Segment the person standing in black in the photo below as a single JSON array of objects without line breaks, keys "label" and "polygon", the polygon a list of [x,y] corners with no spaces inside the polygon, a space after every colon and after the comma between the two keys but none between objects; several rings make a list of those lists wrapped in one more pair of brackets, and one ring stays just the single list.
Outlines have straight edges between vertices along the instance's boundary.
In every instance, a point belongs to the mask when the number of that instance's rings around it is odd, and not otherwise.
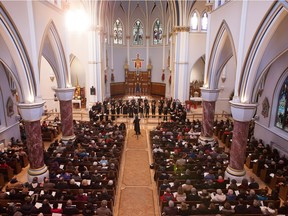
[{"label": "person standing in black", "polygon": [[156,102],[154,99],[152,102],[152,107],[151,105],[152,111],[152,117],[155,118],[156,110]]},{"label": "person standing in black", "polygon": [[115,120],[115,116],[116,112],[114,105],[112,105],[111,108],[111,115],[112,113],[111,120],[114,121]]},{"label": "person standing in black", "polygon": [[136,134],[137,135],[141,134],[140,129],[140,118],[139,120],[138,115],[135,115],[135,118],[133,122],[134,126],[134,130]]},{"label": "person standing in black", "polygon": [[163,110],[164,118],[163,120],[165,121],[168,121],[167,114],[168,116],[168,107],[166,106],[165,105]]},{"label": "person standing in black", "polygon": [[149,114],[150,108],[148,101],[146,102],[145,103],[145,117],[148,118],[149,118]]}]

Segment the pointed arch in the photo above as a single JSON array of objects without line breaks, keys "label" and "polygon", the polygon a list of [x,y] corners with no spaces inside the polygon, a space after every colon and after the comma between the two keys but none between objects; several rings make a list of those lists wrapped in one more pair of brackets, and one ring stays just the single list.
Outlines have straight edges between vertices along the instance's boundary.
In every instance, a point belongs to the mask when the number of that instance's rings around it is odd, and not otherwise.
[{"label": "pointed arch", "polygon": [[115,19],[115,20],[113,24],[113,43],[116,44],[124,45],[124,27],[123,23],[120,18],[119,18]]},{"label": "pointed arch", "polygon": [[159,18],[157,18],[153,23],[153,30],[152,28],[153,36],[153,44],[155,45],[164,43],[163,42],[163,26]]},{"label": "pointed arch", "polygon": [[200,20],[201,31],[207,31],[208,23],[208,14],[206,10],[204,10],[201,15]]},{"label": "pointed arch", "polygon": [[19,98],[19,103],[33,103],[36,95],[36,83],[34,75],[32,66],[24,43],[11,17],[6,10],[2,3],[0,3],[0,32],[1,40],[5,46],[8,52],[4,52],[2,49],[3,54],[2,58],[2,62],[9,70],[14,80],[17,87]]},{"label": "pointed arch", "polygon": [[57,82],[57,87],[60,88],[64,88],[70,85],[70,80],[69,80],[67,63],[65,55],[64,50],[59,34],[53,21],[51,20],[50,20],[45,29],[42,39],[41,46],[38,57],[38,64],[40,69],[41,67],[41,56],[43,56],[49,63],[54,72]]},{"label": "pointed arch", "polygon": [[144,27],[143,23],[140,19],[136,19],[134,22],[133,27],[133,33],[132,31],[133,37],[133,45],[142,45],[144,44],[143,40],[144,42]]},{"label": "pointed arch", "polygon": [[207,73],[204,78],[204,85],[208,87],[210,88],[208,89],[217,89],[218,87],[218,83],[220,78],[221,72],[226,64],[229,60],[231,58],[234,56],[236,64],[237,64],[237,60],[236,51],[232,35],[228,25],[227,24],[225,20],[224,19],[218,31],[212,47],[210,56],[208,64],[208,68]]},{"label": "pointed arch", "polygon": [[191,14],[189,19],[190,31],[198,31],[199,29],[200,18],[201,18],[199,13],[197,9],[196,9],[194,10],[193,10]]},{"label": "pointed arch", "polygon": [[[240,83],[239,89],[241,100],[248,103],[252,103],[256,102],[257,98],[257,92],[263,76],[269,71],[268,69],[279,57],[287,52],[288,48],[287,39],[288,35],[287,31],[288,17],[288,3],[284,1],[276,1],[272,6],[260,25],[257,31],[249,49],[245,60],[241,78]],[[284,28],[281,38],[275,37],[279,32],[279,30]],[[270,45],[273,44],[281,44],[282,47]]]}]

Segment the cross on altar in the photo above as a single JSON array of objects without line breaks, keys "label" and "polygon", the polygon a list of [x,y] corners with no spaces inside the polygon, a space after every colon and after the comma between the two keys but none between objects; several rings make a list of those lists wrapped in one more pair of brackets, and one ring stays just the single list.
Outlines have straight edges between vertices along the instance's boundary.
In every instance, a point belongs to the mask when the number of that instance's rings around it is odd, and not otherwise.
[{"label": "cross on altar", "polygon": [[133,62],[134,60],[134,65],[137,70],[137,71],[142,67],[142,63],[144,60],[145,59],[141,59],[140,60],[139,55],[138,53],[136,56],[136,59],[132,59]]}]

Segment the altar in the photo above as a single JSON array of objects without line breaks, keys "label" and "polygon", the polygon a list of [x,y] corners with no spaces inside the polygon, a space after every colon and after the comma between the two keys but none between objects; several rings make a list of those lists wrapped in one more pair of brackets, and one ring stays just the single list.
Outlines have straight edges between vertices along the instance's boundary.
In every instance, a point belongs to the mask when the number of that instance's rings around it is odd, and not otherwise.
[{"label": "altar", "polygon": [[202,100],[202,98],[200,97],[190,97],[190,102],[191,100],[194,106],[194,109],[197,109],[197,105],[200,104],[201,104]]},{"label": "altar", "polygon": [[128,96],[128,100],[132,100],[133,99],[137,100],[140,99],[146,99],[146,96]]},{"label": "altar", "polygon": [[74,104],[78,104],[79,105],[79,109],[81,109],[81,100],[74,100],[76,99],[72,100],[72,106]]}]

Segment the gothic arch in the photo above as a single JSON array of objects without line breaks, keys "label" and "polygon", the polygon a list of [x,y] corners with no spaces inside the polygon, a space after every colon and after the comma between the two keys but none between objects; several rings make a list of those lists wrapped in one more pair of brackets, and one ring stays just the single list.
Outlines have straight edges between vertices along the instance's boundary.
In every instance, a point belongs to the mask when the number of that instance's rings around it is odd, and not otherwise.
[{"label": "gothic arch", "polygon": [[269,68],[277,59],[283,55],[287,55],[288,47],[287,40],[288,34],[287,30],[288,18],[288,2],[277,1],[271,8],[267,15],[259,26],[260,26],[252,42],[246,58],[244,66],[242,72],[243,75],[240,81],[240,89],[239,89],[241,100],[250,103],[255,103],[257,99],[257,94],[262,77],[264,77],[269,70]]},{"label": "gothic arch", "polygon": [[85,82],[86,78],[85,70],[83,64],[78,57],[71,53],[69,57],[70,59],[69,64],[70,68],[71,80],[71,84],[74,86],[80,85],[81,86],[85,86]]},{"label": "gothic arch", "polygon": [[8,68],[14,80],[16,85],[20,103],[33,103],[36,95],[36,84],[32,66],[23,41],[13,21],[5,9],[1,2],[0,4],[0,35],[2,43],[5,47],[1,46],[1,60],[4,65]]},{"label": "gothic arch", "polygon": [[70,80],[68,73],[68,69],[65,55],[61,40],[59,36],[58,32],[54,23],[51,19],[49,23],[48,23],[43,35],[42,39],[41,46],[38,57],[38,64],[40,69],[41,67],[41,56],[43,56],[49,63],[54,72],[57,82],[57,87],[60,88],[66,88],[71,83]]},{"label": "gothic arch", "polygon": [[217,89],[218,87],[218,82],[220,78],[221,72],[228,61],[234,56],[236,64],[237,64],[236,59],[237,59],[235,46],[231,32],[225,20],[224,19],[218,31],[212,47],[210,56],[208,64],[208,68],[207,73],[204,78],[204,86],[206,86],[210,89]]}]

